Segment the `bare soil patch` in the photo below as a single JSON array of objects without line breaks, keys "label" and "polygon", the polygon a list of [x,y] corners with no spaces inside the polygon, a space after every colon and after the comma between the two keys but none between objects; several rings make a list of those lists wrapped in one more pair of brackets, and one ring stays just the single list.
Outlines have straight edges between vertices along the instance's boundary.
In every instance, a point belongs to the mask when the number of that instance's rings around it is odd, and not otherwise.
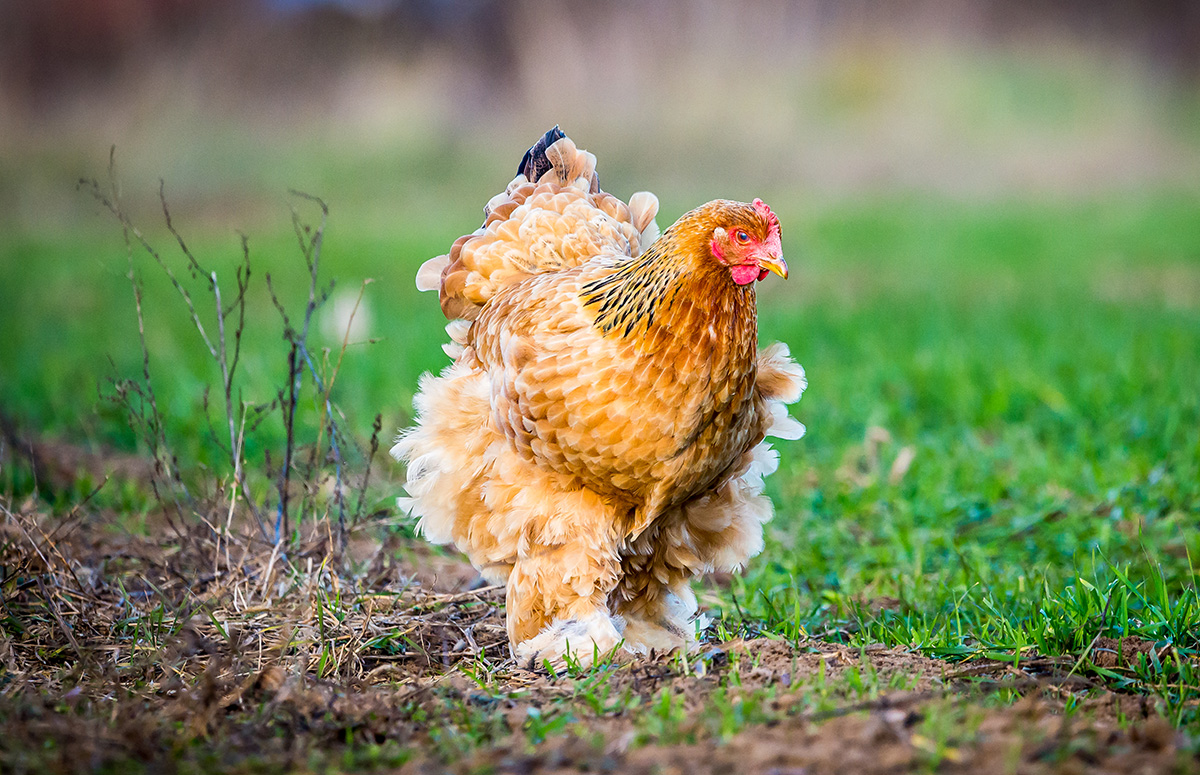
[{"label": "bare soil patch", "polygon": [[[953,664],[882,646],[856,649],[817,640],[789,643],[767,637],[709,643],[686,660],[668,656],[617,664],[597,673],[556,676],[517,670],[508,659],[501,589],[471,589],[475,576],[463,562],[379,529],[354,534],[343,552],[334,551],[328,527],[319,524],[288,554],[235,531],[200,527],[150,538],[131,535],[94,516],[51,517],[30,505],[2,508],[3,626],[0,641],[0,769],[6,772],[180,771],[231,772],[398,770],[403,772],[872,773],[936,770],[950,772],[1198,772],[1200,765],[1182,738],[1143,696],[1109,692],[1070,672],[1072,658],[1030,658],[1018,669],[1007,663]],[[1097,643],[1093,647],[1125,659],[1144,650],[1142,643]]]}]

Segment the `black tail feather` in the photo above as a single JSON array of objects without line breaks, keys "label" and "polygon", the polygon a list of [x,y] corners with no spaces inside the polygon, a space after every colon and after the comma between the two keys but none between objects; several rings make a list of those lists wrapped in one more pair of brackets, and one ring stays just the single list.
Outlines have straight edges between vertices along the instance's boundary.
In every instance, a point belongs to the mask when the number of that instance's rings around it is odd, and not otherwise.
[{"label": "black tail feather", "polygon": [[557,124],[553,128],[545,133],[525,154],[518,168],[517,173],[522,174],[530,181],[537,181],[546,172],[551,169],[552,165],[546,155],[546,150],[565,135]]}]

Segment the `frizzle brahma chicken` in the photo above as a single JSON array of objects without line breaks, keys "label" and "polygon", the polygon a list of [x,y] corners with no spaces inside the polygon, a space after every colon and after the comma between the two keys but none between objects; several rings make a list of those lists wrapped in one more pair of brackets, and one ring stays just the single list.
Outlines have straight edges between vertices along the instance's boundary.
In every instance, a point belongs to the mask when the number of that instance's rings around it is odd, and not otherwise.
[{"label": "frizzle brahma chicken", "polygon": [[786,278],[778,218],[766,204],[717,200],[685,214],[658,237],[654,219],[659,203],[651,193],[635,193],[627,204],[599,189],[594,156],[577,147],[555,127],[526,154],[515,179],[485,207],[485,225],[455,242],[449,254],[426,261],[416,276],[419,289],[438,291],[452,341],[445,348],[454,360],[439,376],[424,375],[415,401],[416,425],[402,433],[391,453],[408,465],[404,509],[419,518],[418,529],[432,542],[455,544],[489,582],[506,585],[507,630],[513,655],[525,667],[562,663],[567,652],[584,665],[619,645],[633,653],[694,647],[697,605],[689,580],[702,573],[737,570],[763,547],[762,530],[773,511],[761,479],[777,467],[777,457],[763,437],[799,438],[805,429],[785,412],[806,386],[804,373],[781,343],[757,350],[756,283],[773,273]]}]

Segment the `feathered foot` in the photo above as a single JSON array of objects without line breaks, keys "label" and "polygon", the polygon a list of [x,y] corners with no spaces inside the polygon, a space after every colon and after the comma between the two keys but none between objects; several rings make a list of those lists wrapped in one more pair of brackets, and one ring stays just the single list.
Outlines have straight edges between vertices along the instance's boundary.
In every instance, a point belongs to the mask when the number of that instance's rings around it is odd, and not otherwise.
[{"label": "feathered foot", "polygon": [[529,670],[541,669],[547,662],[554,667],[563,666],[569,661],[581,667],[589,667],[613,653],[622,640],[622,636],[606,611],[596,611],[582,618],[565,620],[557,619],[539,634],[517,645],[513,652],[518,665]]},{"label": "feathered foot", "polygon": [[623,633],[626,649],[633,653],[646,654],[653,650],[660,653],[668,653],[679,650],[690,651],[696,649],[697,603],[687,579],[677,579],[669,586],[654,584],[639,597],[619,602],[616,607],[616,612],[625,622]]},{"label": "feathered foot", "polygon": [[616,584],[619,563],[603,525],[597,525],[594,534],[583,529],[569,540],[549,546],[532,542],[520,553],[508,577],[506,601],[506,616],[512,654],[523,668],[538,669],[547,661],[554,667],[565,666],[567,653],[580,667],[587,667],[616,648],[623,638],[607,607],[608,594]]}]

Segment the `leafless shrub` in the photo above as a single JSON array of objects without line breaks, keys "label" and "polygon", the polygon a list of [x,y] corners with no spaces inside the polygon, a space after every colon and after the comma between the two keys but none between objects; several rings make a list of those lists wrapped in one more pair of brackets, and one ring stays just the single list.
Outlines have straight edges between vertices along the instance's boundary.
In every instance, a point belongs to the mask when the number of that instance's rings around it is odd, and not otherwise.
[{"label": "leafless shrub", "polygon": [[[249,239],[242,234],[232,293],[226,293],[220,276],[203,263],[174,224],[164,185],[160,180],[159,198],[166,228],[175,242],[179,258],[172,261],[145,236],[122,206],[113,150],[106,183],[86,178],[79,183],[120,223],[126,247],[129,279],[137,318],[143,366],[138,376],[112,378],[106,398],[120,406],[154,458],[153,493],[179,536],[186,534],[182,524],[192,514],[210,514],[209,527],[229,541],[236,518],[249,517],[260,539],[274,545],[285,544],[305,518],[337,522],[329,548],[339,554],[345,547],[349,529],[347,499],[351,478],[357,479],[357,506],[348,513],[353,523],[362,517],[371,464],[377,451],[381,417],[376,416],[373,435],[365,451],[345,430],[343,416],[333,399],[333,389],[349,343],[349,326],[334,359],[328,350],[315,353],[308,342],[314,315],[329,296],[335,284],[320,278],[320,260],[329,211],[325,202],[304,192],[291,191],[292,197],[320,208],[319,222],[314,226],[293,205],[292,223],[310,283],[301,315],[292,315],[268,274],[264,276],[270,297],[283,322],[286,360],[286,381],[268,401],[253,401],[238,370],[247,322],[247,300],[253,274]],[[212,402],[213,386],[205,387],[202,400],[212,442],[226,460],[227,470],[201,492],[193,492],[170,440],[151,376],[151,358],[143,306],[144,286],[137,258],[144,253],[169,281],[220,376]],[[245,453],[247,440],[277,411],[285,434],[282,449],[265,453],[265,473],[250,466]],[[318,408],[316,421],[308,424],[297,407],[309,403]],[[221,420],[213,425],[210,404],[219,403]],[[361,466],[361,473],[352,478],[348,466]],[[263,515],[273,512],[272,525]]]}]

